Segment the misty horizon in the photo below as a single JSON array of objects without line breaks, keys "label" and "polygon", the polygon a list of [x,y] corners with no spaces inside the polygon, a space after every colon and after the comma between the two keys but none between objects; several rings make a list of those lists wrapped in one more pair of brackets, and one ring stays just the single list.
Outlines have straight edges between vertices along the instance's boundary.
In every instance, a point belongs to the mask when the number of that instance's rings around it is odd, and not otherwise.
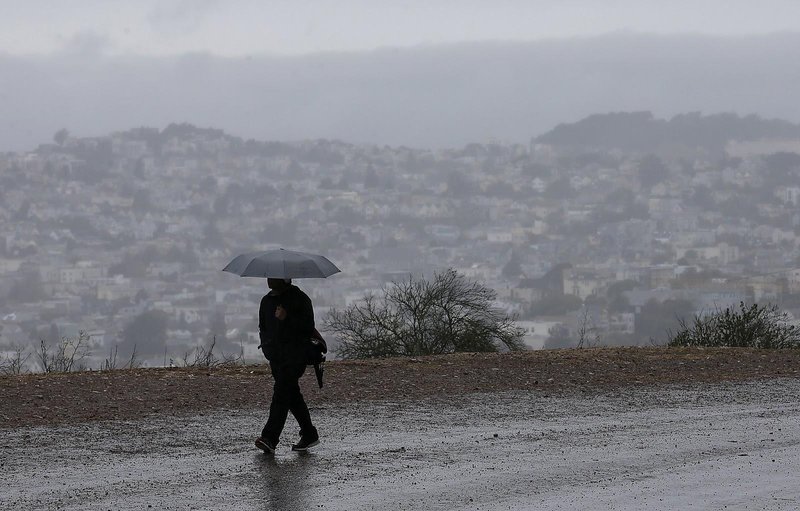
[{"label": "misty horizon", "polygon": [[246,139],[289,141],[316,139],[339,139],[354,143],[431,148],[461,147],[468,143],[526,143],[561,123],[574,122],[591,114],[618,111],[652,111],[657,117],[668,118],[685,112],[753,114],[800,123],[800,107],[791,99],[791,91],[800,86],[800,79],[788,63],[800,58],[800,33],[731,37],[654,35],[619,33],[602,36],[529,42],[472,42],[342,53],[322,53],[305,56],[229,58],[196,53],[175,57],[121,57],[89,52],[47,57],[1,56],[0,113],[5,120],[0,126],[0,151],[30,150],[64,127],[77,136],[97,136],[138,126],[162,126],[182,122],[217,128]]},{"label": "misty horizon", "polygon": [[799,31],[800,6],[789,0],[766,0],[756,3],[745,0],[698,0],[688,5],[660,0],[618,0],[600,3],[589,1],[555,2],[544,0],[502,0],[487,2],[437,0],[383,4],[378,8],[365,0],[344,0],[333,5],[315,0],[301,3],[208,0],[163,2],[156,0],[110,3],[97,0],[84,0],[79,6],[38,0],[23,3],[5,2],[4,16],[0,21],[0,47],[7,53],[17,55],[41,55],[65,52],[89,52],[120,55],[178,55],[197,52],[228,56],[269,55],[304,55],[330,51],[359,51],[391,47],[401,48],[468,41],[528,41],[600,35],[622,31],[670,35],[704,34],[714,36],[734,36]]}]

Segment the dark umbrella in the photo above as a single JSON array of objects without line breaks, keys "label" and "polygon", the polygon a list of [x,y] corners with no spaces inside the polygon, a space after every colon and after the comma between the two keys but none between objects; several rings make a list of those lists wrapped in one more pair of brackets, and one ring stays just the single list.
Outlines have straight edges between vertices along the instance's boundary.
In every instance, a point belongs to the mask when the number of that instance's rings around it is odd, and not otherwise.
[{"label": "dark umbrella", "polygon": [[244,277],[279,278],[285,279],[296,278],[324,278],[342,271],[325,257],[320,255],[282,249],[248,253],[237,256],[222,270]]}]

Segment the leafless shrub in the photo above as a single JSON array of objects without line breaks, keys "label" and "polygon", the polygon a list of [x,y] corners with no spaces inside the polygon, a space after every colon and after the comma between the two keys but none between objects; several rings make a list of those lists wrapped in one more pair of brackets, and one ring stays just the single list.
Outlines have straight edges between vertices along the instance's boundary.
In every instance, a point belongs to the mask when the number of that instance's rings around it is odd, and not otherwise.
[{"label": "leafless shrub", "polygon": [[192,351],[187,351],[184,355],[182,361],[184,367],[211,368],[241,365],[243,362],[243,346],[239,354],[233,355],[221,352],[219,356],[214,353],[216,342],[216,336],[214,336],[208,348],[201,346],[197,347]]},{"label": "leafless shrub", "polygon": [[105,370],[113,370],[117,368],[117,363],[118,345],[115,344],[113,348],[110,349],[109,357],[105,359],[102,369]]},{"label": "leafless shrub", "polygon": [[141,367],[141,362],[138,358],[137,344],[134,344],[131,355],[126,365],[127,369],[135,369]]},{"label": "leafless shrub", "polygon": [[583,309],[583,313],[582,322],[577,332],[578,336],[578,340],[577,347],[580,348],[597,346],[601,345],[601,338],[598,330],[595,325],[589,326],[590,317],[587,309]]},{"label": "leafless shrub", "polygon": [[28,351],[26,347],[20,346],[15,346],[14,351],[9,355],[7,354],[3,360],[0,360],[0,375],[18,375],[26,372],[26,364],[31,355]]},{"label": "leafless shrub", "polygon": [[88,344],[89,336],[85,331],[80,331],[77,338],[62,337],[61,341],[57,343],[53,350],[45,340],[41,339],[39,350],[36,354],[42,369],[46,373],[65,373],[84,369],[83,360],[90,355]]},{"label": "leafless shrub", "polygon": [[326,328],[339,336],[341,343],[336,353],[343,358],[365,358],[399,356],[411,356],[460,352],[488,352],[502,349],[515,350],[523,348],[523,331],[515,326],[513,319],[491,305],[497,294],[476,282],[472,282],[452,269],[434,275],[433,280],[413,279],[393,283],[384,290],[381,299],[368,294],[361,303],[352,305],[342,310],[331,310],[326,321]]},{"label": "leafless shrub", "polygon": [[668,346],[737,347],[764,348],[800,348],[800,328],[789,323],[788,314],[780,311],[776,305],[759,306],[755,304],[748,306],[740,302],[738,311],[730,307],[707,316],[695,316],[691,325],[680,319],[680,330],[676,333],[668,332]]}]

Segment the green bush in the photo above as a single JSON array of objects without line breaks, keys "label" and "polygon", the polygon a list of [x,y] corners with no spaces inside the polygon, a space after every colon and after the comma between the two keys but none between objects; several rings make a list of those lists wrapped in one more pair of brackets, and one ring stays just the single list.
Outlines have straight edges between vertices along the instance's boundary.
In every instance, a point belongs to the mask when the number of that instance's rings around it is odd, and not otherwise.
[{"label": "green bush", "polygon": [[740,301],[739,310],[728,308],[707,316],[695,315],[692,324],[688,325],[684,320],[680,320],[680,330],[676,333],[668,332],[668,346],[676,346],[728,347],[771,348],[800,348],[800,328],[790,324],[788,314],[780,311],[776,305],[759,306],[755,304],[748,306]]}]

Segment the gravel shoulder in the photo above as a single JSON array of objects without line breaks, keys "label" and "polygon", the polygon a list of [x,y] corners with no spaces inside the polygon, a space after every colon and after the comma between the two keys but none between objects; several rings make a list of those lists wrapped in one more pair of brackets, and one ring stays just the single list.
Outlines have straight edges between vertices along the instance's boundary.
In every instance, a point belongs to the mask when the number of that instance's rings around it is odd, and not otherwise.
[{"label": "gravel shoulder", "polygon": [[[318,389],[311,367],[301,381],[309,405],[360,401],[420,399],[430,397],[521,390],[549,393],[586,393],[626,386],[700,382],[732,382],[776,378],[800,378],[800,350],[704,349],[699,348],[621,347],[530,351],[507,353],[466,353],[427,357],[327,362],[325,370],[324,389]],[[152,415],[179,416],[217,409],[265,409],[271,394],[271,379],[268,366],[262,364],[211,368],[160,368],[86,372],[63,374],[36,374],[0,377],[0,428],[63,424],[109,420],[135,419]]]}]

